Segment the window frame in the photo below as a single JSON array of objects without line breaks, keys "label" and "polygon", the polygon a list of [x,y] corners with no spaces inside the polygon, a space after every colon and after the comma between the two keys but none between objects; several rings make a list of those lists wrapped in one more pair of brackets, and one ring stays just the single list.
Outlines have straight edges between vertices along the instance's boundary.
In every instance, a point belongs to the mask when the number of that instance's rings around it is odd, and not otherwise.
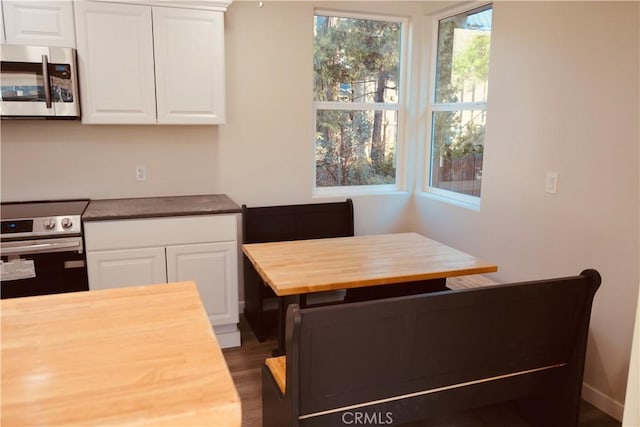
[{"label": "window frame", "polygon": [[460,14],[480,10],[489,6],[493,9],[493,1],[484,1],[451,8],[437,14],[430,16],[431,24],[431,50],[428,79],[428,100],[426,110],[427,137],[425,141],[425,156],[423,184],[423,192],[439,200],[474,210],[480,210],[481,196],[479,197],[431,186],[432,176],[434,113],[442,111],[462,111],[481,110],[488,111],[488,101],[478,102],[440,103],[436,102],[439,31],[439,25],[441,20]]},{"label": "window frame", "polygon": [[[410,33],[410,19],[402,16],[338,10],[334,9],[319,8],[313,10],[313,20],[318,15],[345,18],[394,22],[401,24],[400,37],[399,85],[398,100],[397,104],[382,103],[327,101],[317,101],[312,98],[312,122],[313,132],[311,156],[312,172],[312,196],[319,197],[380,194],[405,191],[407,179],[405,152],[407,151],[407,112],[409,88],[410,83],[409,72],[411,62],[408,37]],[[394,184],[380,184],[318,187],[316,183],[316,146],[317,114],[319,109],[322,110],[397,111],[397,134],[395,152],[395,165],[396,173]],[[315,77],[312,70],[311,78]]]}]

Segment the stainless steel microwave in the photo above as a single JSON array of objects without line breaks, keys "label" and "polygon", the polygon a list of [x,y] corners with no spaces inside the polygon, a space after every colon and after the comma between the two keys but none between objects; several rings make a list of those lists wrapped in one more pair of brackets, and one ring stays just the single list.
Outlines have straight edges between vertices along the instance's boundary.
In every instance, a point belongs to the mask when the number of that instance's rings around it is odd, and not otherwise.
[{"label": "stainless steel microwave", "polygon": [[60,118],[72,119],[80,117],[76,60],[75,49],[69,48],[13,45],[1,45],[0,50],[0,88],[1,92],[0,105],[0,115],[4,118]]}]

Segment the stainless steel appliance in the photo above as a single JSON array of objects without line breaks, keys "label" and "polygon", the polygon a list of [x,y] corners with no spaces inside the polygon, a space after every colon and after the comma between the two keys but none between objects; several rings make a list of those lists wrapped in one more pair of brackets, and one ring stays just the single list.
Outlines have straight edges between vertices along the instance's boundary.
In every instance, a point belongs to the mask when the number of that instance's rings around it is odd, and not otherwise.
[{"label": "stainless steel appliance", "polygon": [[76,60],[76,51],[70,48],[10,45],[3,45],[0,51],[0,89],[1,93],[0,106],[0,111],[2,118],[61,118],[72,119],[80,117]]},{"label": "stainless steel appliance", "polygon": [[0,297],[5,298],[40,295],[88,290],[88,280],[82,233],[81,217],[89,202],[88,200],[67,200],[59,201],[4,203],[0,206],[1,231],[0,238],[0,278],[1,282]]}]

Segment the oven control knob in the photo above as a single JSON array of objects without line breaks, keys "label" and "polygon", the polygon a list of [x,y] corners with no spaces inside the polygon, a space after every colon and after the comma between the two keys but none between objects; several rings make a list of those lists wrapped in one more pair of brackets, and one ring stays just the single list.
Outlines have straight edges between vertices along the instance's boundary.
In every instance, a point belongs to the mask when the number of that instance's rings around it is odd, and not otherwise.
[{"label": "oven control knob", "polygon": [[69,229],[73,226],[73,222],[71,218],[67,217],[66,217],[61,220],[61,225],[64,230]]},{"label": "oven control knob", "polygon": [[43,221],[43,225],[46,230],[51,230],[55,228],[56,224],[56,222],[54,218],[48,218]]}]

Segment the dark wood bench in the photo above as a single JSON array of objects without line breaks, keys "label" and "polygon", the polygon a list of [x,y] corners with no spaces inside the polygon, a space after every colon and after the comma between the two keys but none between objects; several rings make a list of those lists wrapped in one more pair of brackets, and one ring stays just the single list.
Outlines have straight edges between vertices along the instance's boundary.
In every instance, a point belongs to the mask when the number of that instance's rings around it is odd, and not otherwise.
[{"label": "dark wood bench", "polygon": [[302,309],[295,305],[289,306],[287,318],[286,357],[269,359],[263,368],[262,381],[263,427],[304,426],[337,426],[346,424],[371,425],[398,425],[501,403],[509,405],[527,425],[568,427],[577,425],[589,323],[593,298],[601,280],[597,270],[585,270],[579,276],[461,290],[455,290],[348,304]]},{"label": "dark wood bench", "polygon": [[[259,207],[252,207],[242,206],[243,216],[243,243],[254,243],[354,236],[354,223],[353,204],[351,198],[343,202],[335,202]],[[275,313],[271,316],[267,315],[264,305],[266,299],[275,297],[274,293],[263,282],[245,255],[243,259],[244,269],[244,295],[245,301],[244,314],[251,328],[259,341],[264,341],[277,326],[277,317]]]}]

